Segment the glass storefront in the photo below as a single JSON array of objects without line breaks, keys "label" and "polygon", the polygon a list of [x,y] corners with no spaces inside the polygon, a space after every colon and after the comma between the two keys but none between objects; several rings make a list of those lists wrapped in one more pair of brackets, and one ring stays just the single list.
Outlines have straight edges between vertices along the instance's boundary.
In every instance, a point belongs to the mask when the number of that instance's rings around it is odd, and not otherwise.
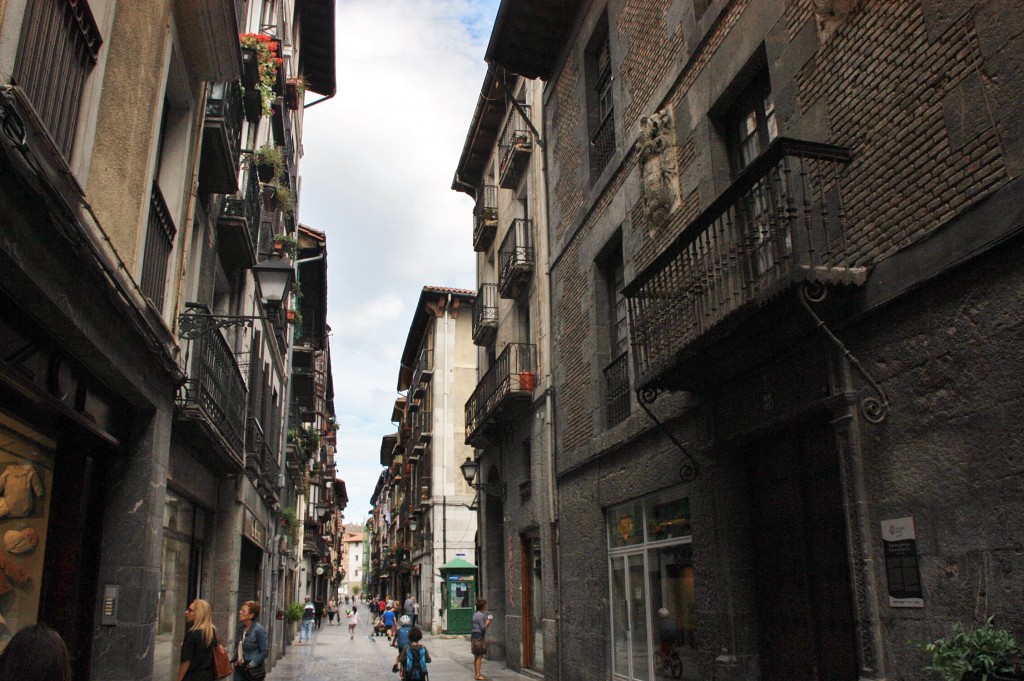
[{"label": "glass storefront", "polygon": [[194,598],[200,597],[200,579],[203,555],[202,547],[205,530],[205,514],[201,509],[168,489],[166,497],[164,519],[164,534],[161,585],[156,638],[154,645],[154,680],[176,680],[179,666],[178,651],[185,632],[184,610]]},{"label": "glass storefront", "polygon": [[608,510],[608,521],[613,671],[615,679],[645,681],[659,679],[696,679],[695,641],[696,615],[689,499],[680,492],[670,492],[627,503]]}]

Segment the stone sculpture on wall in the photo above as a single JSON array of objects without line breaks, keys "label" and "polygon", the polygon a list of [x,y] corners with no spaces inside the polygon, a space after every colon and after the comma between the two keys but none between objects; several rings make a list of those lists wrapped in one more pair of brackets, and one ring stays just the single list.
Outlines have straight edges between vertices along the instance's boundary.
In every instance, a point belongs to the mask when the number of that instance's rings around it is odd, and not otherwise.
[{"label": "stone sculpture on wall", "polygon": [[641,187],[648,224],[652,229],[662,227],[668,220],[669,216],[680,204],[680,193],[678,187],[678,151],[673,117],[670,110],[666,109],[640,118],[640,133],[638,138]]}]

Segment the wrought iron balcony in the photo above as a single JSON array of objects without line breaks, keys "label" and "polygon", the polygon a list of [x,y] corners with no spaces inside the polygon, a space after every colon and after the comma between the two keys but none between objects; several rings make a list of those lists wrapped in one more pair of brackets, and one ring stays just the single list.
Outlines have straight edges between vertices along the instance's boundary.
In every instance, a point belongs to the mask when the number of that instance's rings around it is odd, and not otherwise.
[{"label": "wrought iron balcony", "polygon": [[499,248],[498,261],[499,265],[498,288],[501,297],[516,299],[528,285],[534,271],[535,257],[532,229],[532,220],[524,219],[517,219],[512,222]]},{"label": "wrought iron balcony", "polygon": [[465,406],[466,444],[478,447],[484,446],[496,430],[499,425],[517,417],[529,406],[536,383],[536,350],[533,344],[513,343],[506,346],[482,378]]},{"label": "wrought iron balcony", "polygon": [[256,263],[257,253],[260,240],[262,209],[259,178],[251,165],[246,172],[244,193],[223,197],[221,203],[221,211],[217,221],[218,233],[218,251],[223,261],[240,269],[250,268]]},{"label": "wrought iron balcony", "polygon": [[485,185],[477,199],[476,205],[474,209],[474,225],[473,242],[474,252],[484,252],[489,249],[495,238],[498,222],[497,199],[497,187],[493,185]]},{"label": "wrought iron balcony", "polygon": [[842,168],[850,161],[849,151],[840,147],[781,138],[741,173],[734,183],[683,231],[677,239],[626,287],[635,373],[640,390],[706,390],[742,370],[742,366],[769,357],[786,343],[785,333],[801,320],[779,316],[795,310],[794,299],[781,294],[802,283],[818,298],[823,298],[831,286],[863,284],[867,270],[854,266],[855,256],[846,239],[844,212],[840,188]]},{"label": "wrought iron balcony", "polygon": [[[430,410],[421,410],[414,418],[413,442],[415,443],[414,450],[410,456],[411,461],[413,455],[419,456],[423,449],[420,445],[425,445],[430,442],[432,438],[433,412]],[[420,452],[415,451],[417,447],[420,447]]]},{"label": "wrought iron balcony", "polygon": [[415,396],[420,397],[423,395],[426,384],[429,384],[432,379],[434,369],[433,364],[433,358],[434,354],[432,348],[424,347],[420,352],[415,370],[414,369],[413,382],[415,391],[419,393]]},{"label": "wrought iron balcony", "polygon": [[210,86],[206,106],[199,174],[199,192],[228,194],[238,192],[238,178],[243,112],[241,86],[236,82],[215,83]]},{"label": "wrought iron balcony", "polygon": [[[533,133],[525,117],[514,107],[507,118],[499,140],[499,185],[503,188],[516,189],[519,183],[528,163],[533,147]],[[527,105],[521,105],[522,110],[529,116],[530,109]]]},{"label": "wrought iron balcony", "polygon": [[235,357],[221,332],[215,330],[188,341],[185,349],[188,365],[188,379],[179,392],[177,402],[179,419],[190,437],[199,439],[197,450],[212,454],[211,466],[223,471],[238,472],[242,467],[243,435],[247,390]]},{"label": "wrought iron balcony", "polygon": [[492,283],[481,284],[474,302],[472,322],[472,336],[474,344],[481,346],[488,346],[493,342],[496,335],[498,323],[497,296],[497,285]]}]

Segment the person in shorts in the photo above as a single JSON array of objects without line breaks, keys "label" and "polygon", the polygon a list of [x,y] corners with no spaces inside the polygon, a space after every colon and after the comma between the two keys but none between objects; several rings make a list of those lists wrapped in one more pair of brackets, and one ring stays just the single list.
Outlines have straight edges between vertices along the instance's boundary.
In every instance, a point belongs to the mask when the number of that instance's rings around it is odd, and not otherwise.
[{"label": "person in shorts", "polygon": [[486,632],[494,617],[487,612],[487,599],[480,598],[476,602],[476,611],[472,617],[471,648],[474,658],[475,681],[483,681],[487,678],[481,673],[482,660],[487,651]]}]

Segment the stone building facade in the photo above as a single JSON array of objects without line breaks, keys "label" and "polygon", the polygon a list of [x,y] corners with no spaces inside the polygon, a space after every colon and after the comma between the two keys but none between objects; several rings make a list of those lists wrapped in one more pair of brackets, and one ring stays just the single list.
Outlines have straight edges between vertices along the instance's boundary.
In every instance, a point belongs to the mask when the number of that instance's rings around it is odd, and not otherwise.
[{"label": "stone building facade", "polygon": [[[34,536],[35,545],[2,561],[27,577],[0,595],[0,648],[22,627],[40,621],[53,625],[69,646],[76,679],[176,679],[185,608],[196,596],[210,600],[221,637],[231,640],[240,601],[259,601],[274,642],[271,664],[284,652],[284,632],[272,616],[288,581],[278,542],[281,505],[302,497],[282,478],[293,331],[284,316],[294,290],[272,292],[258,270],[293,273],[297,255],[268,259],[273,233],[296,234],[295,212],[283,201],[286,187],[296,197],[302,102],[288,96],[286,77],[305,73],[311,92],[334,95],[332,2],[132,2],[11,0],[0,5],[0,271],[0,474],[19,482],[3,486],[16,507],[4,514],[0,529]],[[254,106],[256,53],[241,49],[240,33],[274,33],[276,82]],[[273,198],[245,153],[268,143],[284,155]]]},{"label": "stone building facade", "polygon": [[1022,16],[1019,6],[1003,2],[709,0],[545,3],[502,2],[486,57],[491,66],[544,81],[542,134],[546,161],[555,411],[560,672],[563,677],[788,679],[925,678],[926,655],[912,644],[989,616],[1016,630],[1022,625],[1016,522],[1024,508],[1014,491],[1020,484],[1020,277],[1012,264],[1022,255],[1024,150],[1021,146]]},{"label": "stone building facade", "polygon": [[398,432],[383,437],[379,461],[384,467],[371,500],[372,516],[369,581],[371,593],[396,600],[403,605],[410,594],[419,602],[419,624],[425,631],[459,633],[469,594],[475,587],[475,580],[447,581],[440,568],[458,558],[472,564],[476,559],[477,518],[473,508],[473,491],[460,474],[459,465],[473,452],[465,443],[464,403],[475,386],[477,359],[470,335],[475,292],[448,287],[426,286],[420,292],[401,357],[396,388],[399,393],[391,415]]},{"label": "stone building facade", "polygon": [[496,620],[488,632],[490,657],[504,659],[511,668],[531,670],[548,678],[557,678],[557,603],[555,585],[555,501],[552,472],[554,395],[552,385],[547,203],[544,178],[543,83],[494,68],[486,74],[451,188],[474,197],[473,233],[478,289],[473,314],[473,341],[477,346],[480,367],[474,392],[466,404],[466,442],[474,447],[479,488],[481,592]]}]

